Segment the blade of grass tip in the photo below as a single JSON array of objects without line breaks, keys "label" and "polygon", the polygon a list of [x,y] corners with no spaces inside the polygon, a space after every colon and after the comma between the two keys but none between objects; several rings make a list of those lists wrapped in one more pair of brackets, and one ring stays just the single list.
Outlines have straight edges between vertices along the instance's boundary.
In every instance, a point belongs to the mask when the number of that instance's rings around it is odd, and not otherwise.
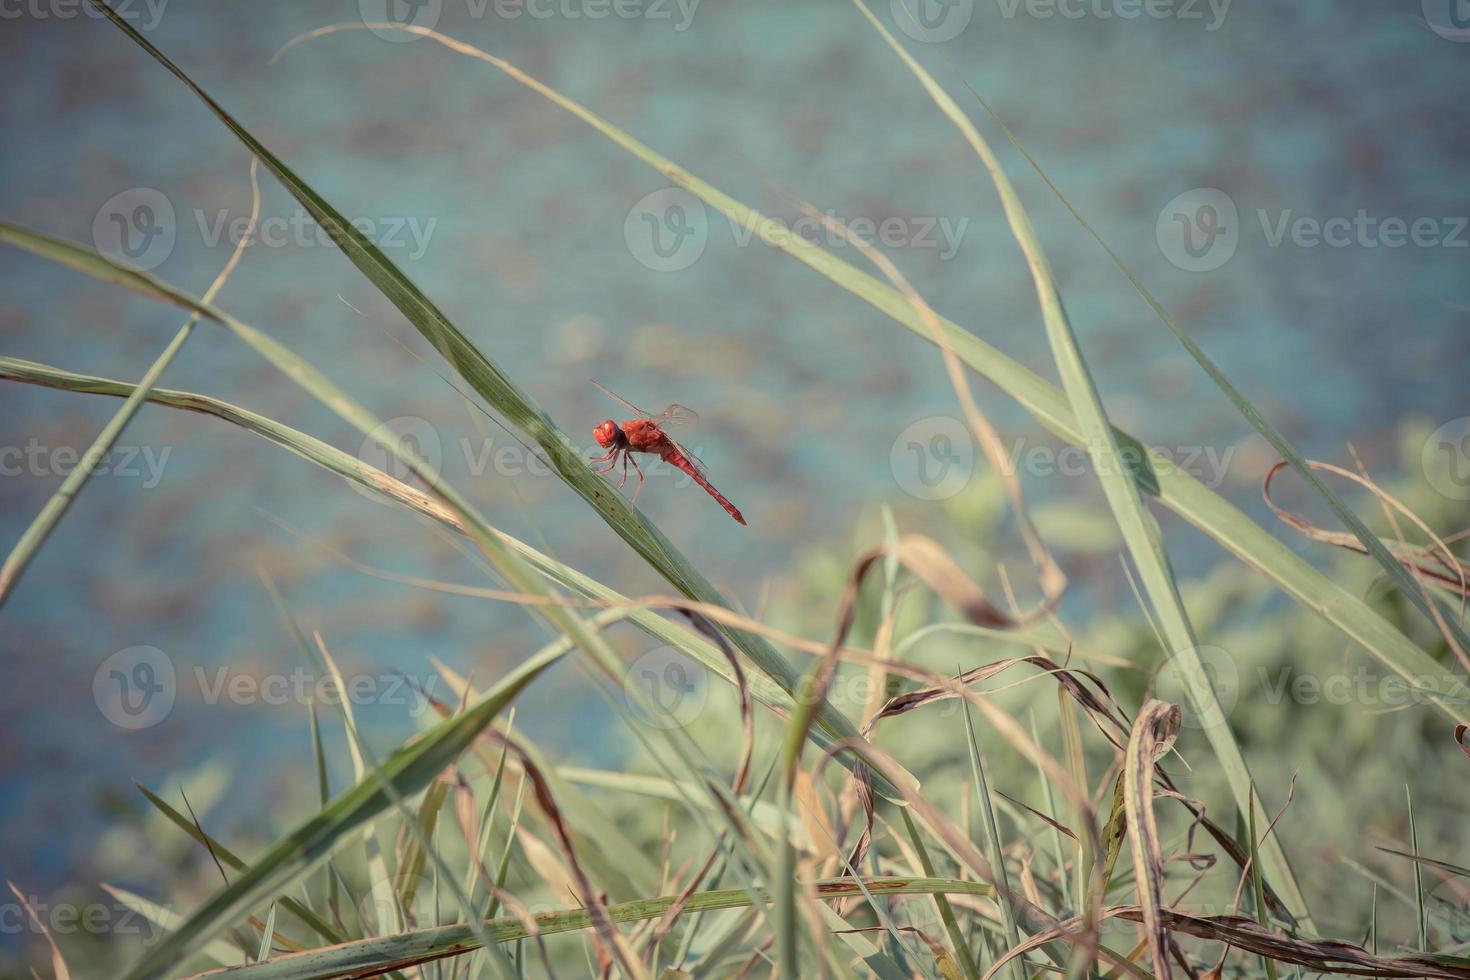
[{"label": "blade of grass tip", "polygon": [[[949,937],[959,963],[967,980],[978,980],[979,973],[970,949],[961,932],[951,904],[945,895],[936,894],[934,898],[938,913]],[[921,868],[927,877],[936,877],[936,872],[919,830],[907,808],[901,808],[900,812],[909,838],[919,859]]]},{"label": "blade of grass tip", "polygon": [[67,964],[46,923],[14,883],[7,879],[6,884],[17,899],[26,919],[28,919],[32,928],[42,936],[50,950],[52,970],[55,980],[71,980]]},{"label": "blade of grass tip", "polygon": [[[1418,949],[1422,952],[1429,952],[1422,872],[1422,863],[1413,861],[1416,922],[1419,942]],[[1405,783],[1406,802],[1411,852],[1419,854],[1416,823],[1413,810],[1411,788]]]},{"label": "blade of grass tip", "polygon": [[272,903],[268,912],[257,957],[257,962],[264,962],[270,959],[273,949],[276,911],[277,907],[276,903]]},{"label": "blade of grass tip", "polygon": [[[0,609],[4,605],[23,572],[64,516],[81,491],[148,397],[150,392],[181,350],[201,318],[198,311],[190,314],[184,325],[147,370],[131,394],[98,434],[72,470],[27,528],[0,567]],[[205,293],[204,303],[212,302],[229,278],[249,242],[259,216],[260,200],[256,161],[252,159],[250,169],[252,208],[246,228],[226,264]]]},{"label": "blade of grass tip", "polygon": [[[248,872],[248,865],[231,850],[218,840],[200,830],[197,824],[142,784],[135,781],[134,786],[144,795],[145,799],[167,819],[208,850],[214,858],[238,873]],[[335,943],[345,941],[345,936],[313,911],[294,898],[285,895],[280,902],[284,907],[325,940]]]},{"label": "blade of grass tip", "polygon": [[[99,885],[122,906],[133,911],[161,932],[167,932],[177,927],[184,919],[165,906],[160,905],[129,891],[103,882]],[[248,962],[247,956],[226,941],[214,940],[195,951],[223,966],[234,966]],[[145,942],[151,943],[157,940],[156,933],[145,937]]]},{"label": "blade of grass tip", "polygon": [[[1443,667],[1356,595],[1330,579],[1216,493],[1129,434],[1117,429],[1115,434],[1142,463],[1129,471],[1139,486],[1273,582],[1294,599],[1345,633],[1396,673],[1412,682],[1442,673]],[[614,143],[766,243],[801,261],[926,341],[935,342],[930,324],[915,310],[901,292],[850,265],[705,182],[595,114],[500,59],[428,29],[409,26],[405,30],[492,65],[526,87],[578,117]],[[968,365],[1013,397],[1052,433],[1077,446],[1085,439],[1065,394],[1022,364],[947,319],[938,318],[947,345]],[[1434,697],[1433,704],[1454,721],[1463,721],[1464,707],[1451,698]],[[310,38],[337,31],[364,28],[363,24],[344,24],[309,32]]]},{"label": "blade of grass tip", "polygon": [[[969,756],[977,797],[976,805],[984,825],[988,855],[998,888],[996,896],[1009,949],[1021,945],[1020,932],[1010,898],[1011,892],[1004,856],[1000,832],[983,767],[968,700],[961,699]],[[1019,957],[1008,963],[1008,972],[1018,980],[1025,980],[1026,975],[1023,961]],[[957,667],[957,676],[963,676],[963,670]]]},{"label": "blade of grass tip", "polygon": [[1445,623],[1461,650],[1470,650],[1470,639],[1459,622],[1434,616],[1419,584],[1355,512],[1327,487],[1290,442],[1264,418],[1222,371],[1179,325],[1065,195],[989,104],[951,64],[951,68],[1000,129],[1079,224],[1094,240],[1166,327],[1254,429],[1280,453],[1349,528],[1415,607],[1437,625]]},{"label": "blade of grass tip", "polygon": [[1369,949],[1376,956],[1378,952],[1378,887],[1374,882],[1372,889],[1370,912],[1369,941]]},{"label": "blade of grass tip", "polygon": [[[369,820],[362,829],[363,861],[368,867],[368,874],[372,895],[373,914],[378,918],[374,927],[382,934],[396,932],[392,918],[392,885],[388,876],[388,862],[384,860],[375,822]],[[273,579],[263,566],[256,566],[256,572],[287,629],[308,669],[330,677],[340,692],[348,691],[340,672],[323,644],[319,652],[307,640],[291,613]],[[345,696],[341,700],[347,729],[347,748],[353,762],[353,782],[361,783],[368,775],[353,735],[354,722],[350,704]],[[326,786],[319,783],[319,792],[326,793]],[[316,716],[313,702],[313,725]],[[326,770],[319,770],[323,777]]]},{"label": "blade of grass tip", "polygon": [[[1248,820],[1249,843],[1250,847],[1252,888],[1257,921],[1265,928],[1269,928],[1269,923],[1266,906],[1263,879],[1260,868],[1257,834],[1258,834],[1254,808],[1249,811]],[[1262,956],[1262,964],[1267,976],[1268,980],[1277,980],[1275,961],[1270,957]]]},{"label": "blade of grass tip", "polygon": [[[349,739],[357,743],[355,751],[361,755],[382,792],[390,798],[404,825],[408,828],[420,854],[427,856],[434,866],[436,883],[442,881],[446,883],[472,933],[488,951],[494,951],[495,939],[463,890],[459,888],[449,867],[432,843],[430,829],[426,829],[409,807],[406,799],[362,739],[345,697],[334,699],[343,716]],[[320,653],[340,685],[341,677],[334,660],[319,634],[315,634]],[[430,789],[442,785],[437,780],[430,783]],[[390,884],[389,895],[396,900],[396,895]],[[635,972],[635,980],[641,980]]]},{"label": "blade of grass tip", "polygon": [[[330,780],[316,707],[315,700],[309,700],[308,709],[314,763],[316,768],[318,793],[320,808],[324,810],[331,800],[330,787]],[[338,900],[338,890],[330,859],[323,871],[324,884],[323,894],[329,908],[334,907]]]},{"label": "blade of grass tip", "polygon": [[[478,908],[485,904],[489,891],[482,880],[474,864],[481,861],[487,853],[493,837],[496,815],[498,814],[504,774],[508,757],[508,748],[503,745],[492,778],[492,782],[480,815],[480,832],[477,840],[465,842],[472,848],[471,866],[467,868],[465,886]],[[508,717],[504,734],[510,739],[514,724],[514,711]],[[494,918],[493,911],[486,914],[486,918]]]},{"label": "blade of grass tip", "polygon": [[[498,889],[503,889],[508,874],[510,860],[514,850],[524,800],[525,780],[522,780],[518,785],[507,828],[507,838],[496,871],[495,882]],[[485,914],[486,919],[493,919],[498,911],[500,901],[499,892],[492,892]]]},{"label": "blade of grass tip", "polygon": [[[1197,651],[1198,641],[1179,592],[1157,523],[1145,507],[1128,469],[1117,465],[1124,457],[1070,322],[1047,259],[1023,205],[988,144],[958,106],[860,0],[852,2],[910,70],[938,108],[954,123],[991,175],[1014,236],[1030,267],[1053,357],[1109,505],[1169,642],[1171,658],[1189,679],[1206,677]],[[1251,806],[1250,775],[1244,756],[1226,721],[1212,686],[1206,678],[1202,684],[1186,684],[1210,743],[1230,783],[1236,803],[1243,813]],[[1312,928],[1305,900],[1276,837],[1267,840],[1265,862],[1274,887],[1291,904],[1293,913],[1308,929]]]},{"label": "blade of grass tip", "polygon": [[[392,804],[375,779],[355,785],[324,809],[274,844],[230,886],[219,892],[126,974],[127,980],[144,980],[168,973],[182,957],[221,931],[228,923],[300,879],[364,824]],[[543,663],[515,668],[486,694],[486,698],[462,713],[439,724],[389,758],[384,769],[401,793],[421,790],[451,761],[459,755],[504,706],[525,688],[547,664]]]},{"label": "blade of grass tip", "polygon": [[[360,830],[364,859],[370,880],[372,906],[377,917],[376,928],[381,935],[397,931],[394,915],[396,906],[394,892],[375,821],[367,821]],[[315,636],[317,647],[304,643],[303,654],[309,667],[319,674],[329,676],[336,686],[336,690],[345,694],[348,689],[341,673],[318,632]],[[354,773],[354,782],[363,783],[368,775],[368,767],[360,750],[354,714],[348,697],[338,697]],[[282,607],[281,612],[294,624],[294,618]],[[279,595],[272,590],[273,598],[279,600]],[[299,631],[292,631],[301,639]]]},{"label": "blade of grass tip", "polygon": [[1378,845],[1376,849],[1392,854],[1403,857],[1415,862],[1431,866],[1455,876],[1470,877],[1470,868],[1416,854]]},{"label": "blade of grass tip", "polygon": [[[471,386],[513,424],[532,437],[544,449],[553,469],[643,558],[687,597],[717,605],[728,605],[713,586],[665,536],[621,495],[609,492],[609,484],[594,471],[582,450],[557,427],[549,415],[456,328],[450,320],[362,233],[318,193],[296,175],[177,66],[102,0],[89,0],[96,9],[199,97],[223,124],[262,161],[322,227],[330,230],[334,242],[381,293],[390,300]],[[762,671],[789,693],[799,678],[798,672],[768,641],[737,629],[720,627]],[[835,738],[857,738],[856,728],[844,714],[827,704],[818,721]],[[897,799],[900,792],[885,779],[876,787],[884,796]]]},{"label": "blade of grass tip", "polygon": [[[1065,860],[1065,847],[1060,829],[1054,824],[1051,828],[1053,848],[1052,857],[1056,868],[1058,888],[1065,908],[1077,908],[1071,897],[1072,891]],[[1052,785],[1046,777],[1044,769],[1038,764],[1036,768],[1038,779],[1043,789],[1046,816],[1055,823],[1060,821]],[[1042,745],[1034,709],[1028,707],[1028,719],[1033,742]],[[1087,786],[1086,781],[1077,783],[1082,786]],[[1084,839],[1088,836],[1083,834],[1079,839]]]}]

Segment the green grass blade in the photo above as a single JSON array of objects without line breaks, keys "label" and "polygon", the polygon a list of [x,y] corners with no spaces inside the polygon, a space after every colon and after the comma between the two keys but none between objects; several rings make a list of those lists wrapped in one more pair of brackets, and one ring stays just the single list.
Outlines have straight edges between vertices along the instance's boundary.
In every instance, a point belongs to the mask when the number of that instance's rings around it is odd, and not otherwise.
[{"label": "green grass blade", "polygon": [[[458,924],[388,937],[378,937],[276,958],[271,963],[250,965],[228,974],[229,980],[292,980],[349,975],[450,951],[469,951],[478,947],[469,925]],[[826,899],[861,897],[864,887],[874,894],[890,897],[937,894],[992,895],[993,889],[981,882],[910,877],[865,878],[861,884],[850,878],[827,879],[816,883],[821,898]],[[694,893],[685,909],[691,913],[750,907],[754,900],[744,887]],[[607,912],[616,924],[659,918],[675,900],[675,896],[663,896],[610,905]],[[586,910],[576,909],[538,916],[537,925],[544,936],[591,929],[591,916]],[[526,925],[517,918],[500,918],[485,924],[500,944],[526,938]],[[198,980],[223,976],[219,970],[199,975]],[[756,896],[769,903],[769,895],[762,889]]]},{"label": "green grass blade", "polygon": [[141,406],[145,403],[149,392],[182,348],[199,319],[193,314],[153,363],[123,404],[98,434],[76,465],[27,528],[0,567],[0,608],[4,605],[23,572],[47,538],[58,524],[93,473]]},{"label": "green grass blade", "polygon": [[[285,165],[185,73],[102,0],[90,0],[97,9],[200,98],[219,120],[271,170],[373,285],[394,304],[478,394],[543,449],[553,470],[574,490],[646,561],[684,595],[703,602],[727,605],[718,592],[672,543],[592,469],[582,449],[560,430],[544,410],[467,339],[433,303],[356,227]],[[758,668],[789,693],[799,678],[794,667],[762,637],[720,627]],[[824,705],[818,723],[836,738],[857,738],[856,728],[838,709]],[[885,779],[877,787],[888,796],[898,795]]]},{"label": "green grass blade", "polygon": [[[442,511],[425,505],[429,499],[420,494],[409,499],[388,494],[389,488],[402,492],[403,486],[354,456],[298,430],[247,409],[200,394],[168,389],[155,389],[148,398],[155,403],[220,418],[253,433],[360,486],[407,506],[415,506],[428,516],[441,519]],[[0,356],[0,380],[14,380],[75,392],[125,397],[135,388],[131,383],[68,371],[47,365]],[[733,686],[735,678],[727,660],[708,639],[646,608],[624,609],[624,616],[659,642],[678,647]],[[504,532],[495,531],[499,538],[533,567],[577,595],[615,602],[623,601],[626,597]],[[791,710],[791,696],[761,673],[747,673],[747,683],[754,698],[786,714]],[[829,739],[820,731],[812,733],[821,745]],[[463,527],[449,525],[463,534]]]},{"label": "green grass blade", "polygon": [[[1328,578],[1219,495],[1126,432],[1114,428],[1114,436],[1139,462],[1128,467],[1141,492],[1154,496],[1303,605],[1355,640],[1392,671],[1407,679],[1445,678],[1445,690],[1454,690],[1458,680],[1352,592]],[[582,106],[507,63],[482,52],[454,48],[459,53],[481,59],[578,118],[660,174],[686,189],[737,226],[803,263],[928,342],[935,342],[931,328],[901,292],[815,245],[706,182]],[[1011,396],[1056,436],[1078,446],[1084,436],[1065,394],[1036,373],[948,319],[938,319],[946,345],[966,364]],[[1430,695],[1432,701],[1453,721],[1470,721],[1466,707],[1448,697]]]},{"label": "green grass blade", "polygon": [[1437,625],[1442,623],[1449,629],[1462,650],[1470,650],[1470,639],[1456,617],[1434,616],[1431,612],[1421,584],[1416,582],[1400,561],[1396,560],[1380,538],[1328,488],[1287,439],[1269,423],[1182,328],[1062,192],[986,101],[965,82],[966,86],[1006,136],[1081,226],[1097,243],[1170,332],[1249,423],[1277,450],[1354,533],[1404,594],[1426,618]]},{"label": "green grass blade", "polygon": [[[186,954],[206,942],[227,925],[283,891],[306,875],[365,823],[392,806],[392,801],[373,777],[350,789],[329,806],[273,845],[234,882],[211,898],[208,902],[126,974],[127,980],[143,980],[167,974]],[[400,794],[411,795],[426,787],[547,664],[528,662],[502,679],[480,703],[439,725],[385,761],[382,772]]]},{"label": "green grass blade", "polygon": [[[1030,267],[1054,360],[1103,491],[1168,641],[1170,656],[1189,679],[1207,677],[1197,653],[1198,641],[1178,589],[1157,522],[1145,507],[1136,483],[1119,463],[1124,459],[1120,444],[1081,350],[1047,259],[1027,213],[993,151],[951,97],[872,14],[862,0],[852,1],[911,71],[940,110],[954,123],[987,169],[995,185],[1010,227]],[[1213,688],[1206,681],[1185,686],[1243,815],[1259,808],[1251,789],[1252,783],[1247,763],[1226,721]],[[1307,905],[1278,841],[1274,836],[1263,846],[1265,871],[1278,892],[1291,905],[1293,914],[1308,923]]]},{"label": "green grass blade", "polygon": [[[248,865],[230,849],[211,836],[201,831],[194,822],[139,782],[134,784],[155,809],[205,848],[223,864],[238,872],[248,871]],[[328,942],[342,942],[346,938],[337,929],[316,913],[294,898],[282,895],[281,905]]]},{"label": "green grass blade", "polygon": [[[1423,881],[1423,864],[1417,860],[1413,862],[1415,909],[1419,951],[1429,952],[1427,925]],[[1410,849],[1413,853],[1418,854],[1417,826],[1413,810],[1412,793],[1407,783],[1405,787],[1406,796],[1407,816],[1409,828]]]},{"label": "green grass blade", "polygon": [[[939,914],[957,958],[967,980],[978,980],[979,974],[973,955],[962,933],[950,902],[943,893],[935,893],[934,900]],[[907,833],[925,875],[935,877],[935,870],[922,836],[908,808],[902,808],[900,812]]]},{"label": "green grass blade", "polygon": [[[997,902],[1008,948],[1015,948],[1022,943],[1012,900],[1000,831],[984,771],[972,718],[970,702],[962,699],[961,704],[967,740],[968,755],[977,796],[976,805],[984,826],[989,861],[995,875],[998,888]],[[1026,974],[1024,961],[1017,956],[1008,965],[1008,973],[1018,980],[1024,980]]]}]

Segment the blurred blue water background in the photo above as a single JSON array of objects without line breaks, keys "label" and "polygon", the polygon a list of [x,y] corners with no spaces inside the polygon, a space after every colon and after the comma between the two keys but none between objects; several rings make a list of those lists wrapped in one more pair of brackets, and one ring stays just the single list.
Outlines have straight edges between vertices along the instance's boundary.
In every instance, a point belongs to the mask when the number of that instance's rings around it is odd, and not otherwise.
[{"label": "blurred blue water background", "polygon": [[[293,34],[360,16],[347,0],[221,2],[129,8],[146,34],[342,211],[397,237],[387,251],[460,327],[579,439],[615,408],[587,382],[594,376],[637,403],[689,402],[705,419],[690,440],[752,524],[740,529],[698,492],[655,479],[640,501],[714,580],[754,608],[766,582],[815,549],[854,552],[853,526],[885,502],[918,525],[940,506],[907,495],[889,460],[894,440],[914,420],[955,413],[934,349],[803,267],[709,219],[705,249],[686,269],[657,271],[637,242],[640,201],[667,182],[577,120],[494,70],[421,40],[401,44],[361,31],[328,37],[267,62]],[[1085,215],[1262,410],[1307,454],[1340,459],[1346,439],[1383,466],[1399,419],[1463,416],[1470,233],[1451,219],[1468,214],[1470,46],[1438,34],[1447,5],[1337,3],[1161,6],[1173,16],[1102,17],[1122,4],[1047,5],[975,0],[963,31],[914,50],[979,117],[953,70],[989,99]],[[543,630],[518,609],[409,589],[342,568],[312,541],[397,573],[486,584],[483,574],[445,538],[304,462],[218,421],[149,407],[122,438],[163,466],[94,480],[0,613],[3,873],[40,892],[86,876],[94,837],[137,779],[153,786],[214,757],[236,774],[208,819],[223,838],[247,830],[307,765],[307,718],[298,704],[205,705],[194,670],[256,676],[292,670],[298,658],[256,573],[267,567],[304,627],[319,630],[350,674],[427,678],[432,656],[486,681],[542,644]],[[791,220],[787,191],[844,217],[960,229],[954,252],[909,240],[886,250],[937,309],[1052,378],[1033,290],[982,166],[850,4],[704,0],[686,22],[677,5],[633,6],[634,17],[507,16],[461,0],[443,0],[436,26],[506,57],[740,199]],[[154,271],[197,295],[216,276],[232,244],[209,230],[248,213],[247,156],[196,99],[111,26],[65,5],[26,1],[0,22],[0,215],[84,243],[118,195],[158,192],[174,211],[175,244]],[[632,595],[660,591],[659,583],[570,492],[548,476],[478,472],[473,457],[516,442],[463,404],[415,333],[334,248],[300,240],[250,249],[219,302],[303,354],[382,417],[431,419],[445,470],[495,521]],[[1236,451],[1221,489],[1263,521],[1258,482],[1270,456],[1015,152],[999,149],[1035,220],[1114,419],[1157,446]],[[179,313],[7,249],[0,260],[0,348],[9,355],[116,378],[137,379],[183,320]],[[164,381],[262,411],[356,453],[363,439],[227,334],[202,327]],[[133,733],[112,725],[94,703],[93,676],[113,652],[140,644],[165,651],[178,675],[178,703],[161,723]],[[85,447],[118,402],[9,384],[0,387],[0,447]],[[1197,188],[1220,188],[1237,208],[1235,254],[1208,272],[1180,268],[1157,230],[1167,204]],[[521,711],[537,736],[562,749],[596,738],[609,714],[570,667],[530,691]],[[1270,243],[1271,225],[1357,214],[1436,222],[1438,245]],[[8,549],[61,479],[45,462],[0,479],[0,542]],[[976,391],[1007,437],[1049,444],[1022,412],[982,382]],[[361,708],[382,749],[415,724],[401,704]],[[1194,531],[1170,525],[1183,571],[1197,573],[1220,558]],[[296,203],[266,175],[263,214],[290,223]],[[1040,497],[1091,493],[1088,481],[1029,479]]]}]

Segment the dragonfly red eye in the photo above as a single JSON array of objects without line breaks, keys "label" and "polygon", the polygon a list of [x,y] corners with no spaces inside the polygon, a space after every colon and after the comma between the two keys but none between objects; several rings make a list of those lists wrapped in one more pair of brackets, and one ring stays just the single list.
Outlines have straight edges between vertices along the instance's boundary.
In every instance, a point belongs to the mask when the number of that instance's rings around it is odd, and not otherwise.
[{"label": "dragonfly red eye", "polygon": [[609,447],[616,442],[618,435],[618,427],[612,419],[606,419],[595,427],[593,431],[594,437],[599,445],[603,447]]}]

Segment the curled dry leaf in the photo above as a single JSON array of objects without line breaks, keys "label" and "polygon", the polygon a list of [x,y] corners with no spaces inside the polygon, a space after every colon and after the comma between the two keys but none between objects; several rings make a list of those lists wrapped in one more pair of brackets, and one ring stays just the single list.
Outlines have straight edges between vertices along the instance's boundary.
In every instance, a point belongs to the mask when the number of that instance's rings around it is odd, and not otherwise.
[{"label": "curled dry leaf", "polygon": [[1164,879],[1162,854],[1153,806],[1155,762],[1172,746],[1180,727],[1181,711],[1178,705],[1150,699],[1143,707],[1134,723],[1128,744],[1124,767],[1125,787],[1124,806],[1143,922],[1156,978],[1170,980],[1172,975],[1169,963],[1170,934],[1162,918]]}]

